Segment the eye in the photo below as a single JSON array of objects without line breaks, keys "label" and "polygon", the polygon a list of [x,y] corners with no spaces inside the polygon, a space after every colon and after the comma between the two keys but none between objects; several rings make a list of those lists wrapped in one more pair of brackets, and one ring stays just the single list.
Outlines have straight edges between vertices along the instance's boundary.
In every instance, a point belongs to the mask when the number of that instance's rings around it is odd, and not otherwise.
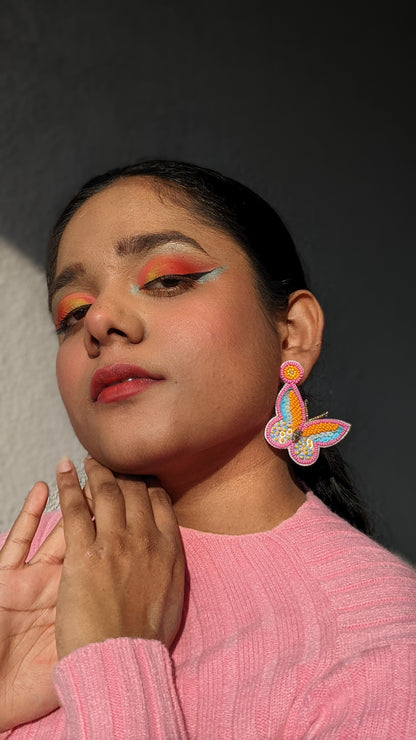
[{"label": "eye", "polygon": [[195,287],[198,282],[212,271],[183,274],[175,274],[163,275],[149,281],[143,285],[140,289],[156,296],[164,296],[166,297],[178,295],[190,289]]},{"label": "eye", "polygon": [[91,304],[85,304],[77,307],[67,313],[60,321],[56,329],[57,336],[64,336],[68,334],[84,317],[89,309]]},{"label": "eye", "polygon": [[65,336],[83,319],[90,306],[96,300],[93,296],[87,293],[80,292],[78,293],[71,293],[63,298],[59,303],[56,309],[55,324],[57,334]]}]

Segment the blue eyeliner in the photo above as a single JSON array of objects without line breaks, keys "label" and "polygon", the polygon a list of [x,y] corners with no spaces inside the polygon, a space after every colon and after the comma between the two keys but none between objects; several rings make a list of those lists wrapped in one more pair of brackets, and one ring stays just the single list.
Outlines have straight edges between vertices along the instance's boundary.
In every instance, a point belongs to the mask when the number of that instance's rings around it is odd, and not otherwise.
[{"label": "blue eyeliner", "polygon": [[217,278],[217,277],[227,269],[227,266],[221,266],[217,268],[215,268],[211,271],[204,274],[199,278],[198,282],[201,283],[205,283]]},{"label": "blue eyeliner", "polygon": [[[220,266],[211,270],[206,272],[196,273],[164,275],[160,275],[159,278],[154,278],[157,280],[170,277],[184,278],[194,277],[198,283],[205,283],[215,279],[226,270],[228,266]],[[133,295],[137,295],[143,291],[146,292],[147,288],[146,286],[153,282],[153,280],[145,284],[142,288],[137,284],[130,284],[130,291]]]}]

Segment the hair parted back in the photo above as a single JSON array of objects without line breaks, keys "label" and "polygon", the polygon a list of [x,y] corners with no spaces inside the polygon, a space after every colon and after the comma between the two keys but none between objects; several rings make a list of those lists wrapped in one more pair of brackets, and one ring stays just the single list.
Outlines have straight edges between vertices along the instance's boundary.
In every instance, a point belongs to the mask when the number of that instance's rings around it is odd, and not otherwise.
[{"label": "hair parted back", "polygon": [[[303,268],[290,233],[275,210],[262,198],[246,186],[213,170],[185,162],[169,160],[141,160],[134,164],[114,169],[88,180],[66,206],[58,218],[48,241],[46,270],[50,305],[50,290],[55,276],[56,264],[60,241],[65,228],[78,209],[91,197],[118,181],[133,177],[145,177],[160,194],[193,212],[201,221],[217,228],[231,236],[245,251],[255,270],[259,294],[266,310],[273,314],[287,311],[289,294],[300,289],[308,289]],[[366,512],[338,448],[321,448],[319,459],[314,465],[302,468],[291,462],[295,474],[336,513],[367,534],[372,532]]]},{"label": "hair parted back", "polygon": [[304,272],[292,239],[281,219],[266,201],[245,186],[212,170],[187,163],[167,160],[150,160],[111,170],[88,181],[68,204],[60,216],[53,230],[48,244],[47,267],[48,289],[51,285],[55,271],[57,254],[62,233],[73,215],[87,199],[119,180],[139,176],[149,178],[156,190],[197,214],[201,220],[229,234],[245,249],[255,268],[262,297],[266,307],[272,310],[286,310],[288,295],[295,290],[306,287]]}]

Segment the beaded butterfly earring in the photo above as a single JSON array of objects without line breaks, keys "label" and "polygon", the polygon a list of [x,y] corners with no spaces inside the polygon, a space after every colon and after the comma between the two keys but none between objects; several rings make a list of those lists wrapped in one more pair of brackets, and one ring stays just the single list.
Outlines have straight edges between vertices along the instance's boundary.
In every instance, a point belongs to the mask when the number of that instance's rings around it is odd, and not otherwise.
[{"label": "beaded butterfly earring", "polygon": [[267,424],[265,430],[265,438],[271,446],[280,449],[287,449],[292,460],[299,465],[311,465],[318,459],[320,448],[335,445],[348,433],[351,425],[338,419],[326,419],[327,412],[311,419],[308,418],[307,400],[304,402],[296,385],[301,381],[304,372],[301,364],[295,361],[286,361],[280,366],[280,378],[285,382],[277,397],[275,409],[277,414]]}]

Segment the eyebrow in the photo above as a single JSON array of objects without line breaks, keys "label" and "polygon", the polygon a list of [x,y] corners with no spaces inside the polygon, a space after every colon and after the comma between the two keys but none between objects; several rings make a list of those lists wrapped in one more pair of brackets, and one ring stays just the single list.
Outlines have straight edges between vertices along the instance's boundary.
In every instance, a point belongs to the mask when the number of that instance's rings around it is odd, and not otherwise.
[{"label": "eyebrow", "polygon": [[[124,237],[117,241],[114,247],[115,253],[121,257],[125,257],[138,255],[142,256],[162,245],[174,242],[189,245],[197,250],[207,254],[201,245],[195,239],[175,230],[153,233],[136,234]],[[75,263],[65,268],[53,281],[50,290],[50,306],[56,292],[74,283],[80,278],[86,276],[86,270],[82,263]]]},{"label": "eyebrow", "polygon": [[86,271],[82,263],[74,263],[66,268],[54,278],[49,291],[49,306],[51,306],[54,296],[59,290],[75,282],[86,274]]},{"label": "eyebrow", "polygon": [[116,254],[119,256],[142,255],[159,246],[172,242],[187,244],[195,248],[199,251],[206,253],[200,244],[194,239],[186,235],[179,231],[173,230],[164,232],[139,234],[124,237],[118,241],[115,247]]}]

